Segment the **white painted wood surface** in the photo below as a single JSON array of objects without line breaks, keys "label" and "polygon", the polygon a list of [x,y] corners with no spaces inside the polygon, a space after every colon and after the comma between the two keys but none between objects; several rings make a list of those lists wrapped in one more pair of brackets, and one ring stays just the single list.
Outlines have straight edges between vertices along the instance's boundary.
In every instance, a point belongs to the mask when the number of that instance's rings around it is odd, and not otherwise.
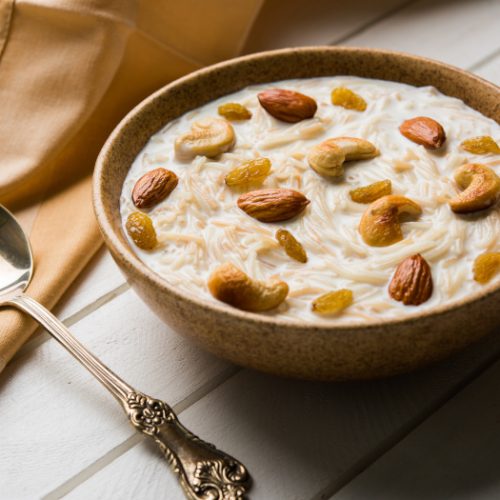
[{"label": "white painted wood surface", "polygon": [[[496,385],[500,369],[500,335],[493,336],[448,361],[422,371],[388,380],[366,383],[322,384],[284,380],[234,367],[203,352],[162,324],[131,291],[109,256],[103,250],[69,292],[56,311],[84,343],[131,384],[171,403],[189,428],[240,458],[250,469],[256,481],[251,498],[273,500],[338,498],[343,499],[500,498],[500,480],[495,466],[500,460],[500,399]],[[26,345],[0,377],[0,500],[67,497],[78,499],[181,499],[182,493],[160,454],[128,425],[116,403],[75,361],[43,333]],[[391,0],[372,2],[365,0],[318,2],[268,0],[265,16],[253,31],[246,51],[284,46],[336,42],[403,50],[439,59],[471,70],[499,84],[500,80],[500,0],[413,1]],[[283,16],[280,4],[292,9],[290,16]]]},{"label": "white painted wood surface", "polygon": [[496,499],[500,497],[500,478],[499,469],[500,447],[500,399],[499,395],[500,363],[497,363],[467,387],[353,481],[331,498],[335,500],[353,500],[363,498],[393,500],[405,498],[435,500],[439,499],[476,500]]}]

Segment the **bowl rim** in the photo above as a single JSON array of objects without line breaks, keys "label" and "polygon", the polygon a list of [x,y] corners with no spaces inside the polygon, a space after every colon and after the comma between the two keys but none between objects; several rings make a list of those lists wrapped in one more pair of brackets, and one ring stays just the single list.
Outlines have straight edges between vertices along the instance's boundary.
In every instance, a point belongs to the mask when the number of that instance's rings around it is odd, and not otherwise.
[{"label": "bowl rim", "polygon": [[404,58],[413,61],[443,68],[464,76],[490,88],[494,92],[500,94],[500,87],[480,77],[460,68],[436,60],[399,51],[364,47],[309,46],[280,49],[260,52],[234,58],[199,69],[169,83],[160,88],[141,101],[124,116],[108,137],[97,158],[93,178],[93,203],[95,215],[106,245],[113,255],[119,256],[126,265],[140,275],[153,286],[164,289],[175,298],[191,304],[196,307],[227,317],[253,323],[298,330],[330,332],[335,331],[369,330],[413,323],[450,314],[472,303],[487,300],[490,296],[500,292],[500,283],[490,283],[479,290],[461,299],[432,307],[423,311],[405,313],[403,317],[383,318],[348,322],[337,319],[333,321],[319,317],[316,321],[286,319],[266,314],[244,311],[223,303],[195,297],[193,293],[180,291],[145,264],[133,251],[130,246],[121,241],[116,234],[111,219],[108,215],[102,195],[102,188],[105,183],[103,173],[106,168],[106,159],[116,140],[132,118],[138,115],[164,93],[175,87],[182,86],[185,82],[249,61],[257,61],[272,57],[296,53],[315,53],[320,52],[364,54],[368,55],[373,54]]}]

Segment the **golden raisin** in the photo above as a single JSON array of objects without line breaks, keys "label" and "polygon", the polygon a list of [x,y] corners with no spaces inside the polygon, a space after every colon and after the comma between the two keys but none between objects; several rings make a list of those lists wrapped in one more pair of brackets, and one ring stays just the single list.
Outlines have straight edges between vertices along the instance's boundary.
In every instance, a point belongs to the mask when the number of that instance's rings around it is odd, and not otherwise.
[{"label": "golden raisin", "polygon": [[337,314],[349,306],[353,303],[353,294],[351,290],[347,289],[342,289],[326,293],[315,299],[312,304],[312,311],[319,314]]},{"label": "golden raisin", "polygon": [[302,263],[306,263],[308,259],[305,250],[300,242],[298,242],[294,236],[288,231],[283,229],[278,229],[275,236],[281,247],[283,247],[288,256]]},{"label": "golden raisin", "polygon": [[228,186],[239,186],[252,183],[263,182],[271,172],[271,161],[267,158],[255,158],[257,159],[247,161],[238,167],[230,171],[225,177],[225,181]]},{"label": "golden raisin", "polygon": [[333,90],[331,94],[331,100],[333,105],[341,106],[347,109],[355,110],[360,111],[365,111],[367,106],[366,101],[359,95],[347,88],[343,87],[338,87]]},{"label": "golden raisin", "polygon": [[470,153],[475,154],[485,154],[489,153],[500,154],[500,148],[493,138],[489,136],[479,136],[464,140],[461,144],[461,148]]},{"label": "golden raisin", "polygon": [[244,106],[238,103],[226,103],[218,106],[218,113],[222,116],[228,120],[236,121],[241,120],[249,120],[252,116],[251,112]]},{"label": "golden raisin", "polygon": [[350,191],[349,193],[351,198],[354,202],[361,203],[371,203],[376,200],[384,196],[392,194],[392,184],[390,180],[383,180],[371,184],[367,186],[358,188]]},{"label": "golden raisin", "polygon": [[146,250],[151,250],[158,244],[156,233],[152,221],[149,216],[141,212],[133,212],[128,217],[126,223],[126,229],[129,236],[139,248]]},{"label": "golden raisin", "polygon": [[500,253],[496,252],[488,252],[480,255],[474,260],[473,268],[474,280],[482,284],[489,282],[496,274],[500,272]]}]

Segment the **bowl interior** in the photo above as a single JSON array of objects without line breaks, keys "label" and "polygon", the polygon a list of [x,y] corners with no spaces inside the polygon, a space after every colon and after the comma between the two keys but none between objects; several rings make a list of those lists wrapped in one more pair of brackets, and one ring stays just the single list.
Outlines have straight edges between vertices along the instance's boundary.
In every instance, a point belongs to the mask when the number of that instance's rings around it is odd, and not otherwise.
[{"label": "bowl interior", "polygon": [[[94,180],[94,200],[97,217],[107,244],[123,266],[147,276],[151,282],[170,288],[169,284],[144,266],[130,248],[122,231],[119,206],[122,186],[131,164],[153,134],[177,117],[210,101],[253,84],[296,78],[347,75],[395,81],[416,86],[432,85],[448,96],[457,97],[484,115],[500,123],[500,103],[498,87],[462,70],[435,61],[400,53],[371,49],[328,47],[286,49],[242,57],[203,69],[180,79],[164,87],[145,100],[126,116],[111,135],[98,158]],[[244,318],[250,318],[256,315],[201,301],[213,309]],[[453,306],[468,302],[495,291],[499,287],[491,285]],[[262,315],[258,320],[276,323],[291,323]],[[441,306],[425,313],[429,314],[450,308]],[[183,295],[172,288],[171,293]],[[336,323],[333,327],[338,328],[343,324]],[[413,319],[411,314],[404,321]]]}]

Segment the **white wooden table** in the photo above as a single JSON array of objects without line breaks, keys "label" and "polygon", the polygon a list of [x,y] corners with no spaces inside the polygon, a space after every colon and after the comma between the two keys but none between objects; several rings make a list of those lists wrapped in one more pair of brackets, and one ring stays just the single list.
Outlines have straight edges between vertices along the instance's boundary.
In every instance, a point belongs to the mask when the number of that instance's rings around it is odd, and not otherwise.
[{"label": "white wooden table", "polygon": [[[187,427],[245,462],[256,481],[250,498],[296,500],[500,498],[500,332],[443,363],[419,372],[376,382],[323,384],[280,379],[233,366],[202,351],[164,326],[131,291],[106,251],[101,251],[55,311],[84,343],[131,384],[172,404]],[[24,347],[0,377],[0,498],[143,499],[183,499],[178,483],[157,450],[133,430],[112,398],[60,347],[45,334],[40,334]],[[304,2],[268,0],[261,18],[247,45],[248,51],[294,45],[327,43],[390,48],[432,57],[472,71],[500,84],[500,0],[347,0]],[[289,5],[284,18],[283,4]]]}]

